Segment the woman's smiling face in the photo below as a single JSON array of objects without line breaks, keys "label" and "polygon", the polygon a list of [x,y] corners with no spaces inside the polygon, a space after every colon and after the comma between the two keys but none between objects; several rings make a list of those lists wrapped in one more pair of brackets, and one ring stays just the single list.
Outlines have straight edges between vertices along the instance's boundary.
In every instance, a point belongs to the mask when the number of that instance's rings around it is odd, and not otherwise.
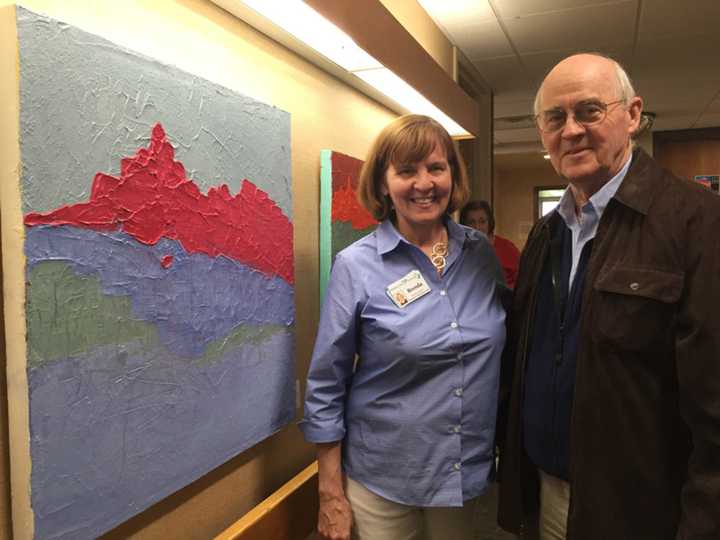
[{"label": "woman's smiling face", "polygon": [[404,235],[409,231],[435,224],[440,222],[447,209],[452,189],[452,172],[445,153],[441,146],[435,145],[434,150],[419,162],[394,165],[390,164],[386,172],[384,190],[392,201],[396,214],[398,230]]}]

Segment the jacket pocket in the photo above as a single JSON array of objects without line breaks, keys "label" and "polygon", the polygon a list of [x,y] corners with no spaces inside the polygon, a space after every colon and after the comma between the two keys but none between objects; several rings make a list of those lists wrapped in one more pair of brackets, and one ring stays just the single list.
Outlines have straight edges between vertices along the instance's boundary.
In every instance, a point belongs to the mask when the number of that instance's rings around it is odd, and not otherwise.
[{"label": "jacket pocket", "polygon": [[594,285],[595,293],[595,305],[592,329],[593,335],[606,345],[623,350],[642,351],[665,345],[672,336],[670,330],[673,325],[677,302],[681,299],[685,275],[681,272],[674,272],[623,265],[617,265],[607,270],[601,272]]}]

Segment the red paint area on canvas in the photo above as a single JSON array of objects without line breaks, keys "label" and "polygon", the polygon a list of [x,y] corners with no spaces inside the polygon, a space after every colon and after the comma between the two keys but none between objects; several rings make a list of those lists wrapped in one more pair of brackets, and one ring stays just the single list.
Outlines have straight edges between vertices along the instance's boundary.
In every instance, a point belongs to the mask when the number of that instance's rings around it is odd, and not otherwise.
[{"label": "red paint area on canvas", "polygon": [[[121,172],[119,178],[99,172],[94,177],[90,201],[62,207],[47,213],[31,213],[25,216],[25,225],[69,225],[97,230],[122,230],[142,243],[154,245],[162,238],[177,240],[188,253],[203,253],[212,257],[225,256],[257,269],[269,275],[278,275],[290,283],[294,281],[293,260],[293,225],[268,195],[248,180],[244,180],[239,193],[232,197],[226,184],[211,188],[205,196],[193,181],[187,178],[183,164],[174,160],[174,149],[167,140],[162,126],[158,123],[153,129],[149,146],[138,150],[135,156],[121,160]],[[166,269],[173,261],[166,256],[161,263]]]},{"label": "red paint area on canvas", "polygon": [[167,269],[168,268],[172,265],[173,260],[173,256],[172,255],[168,255],[164,257],[163,257],[160,263],[162,267]]},{"label": "red paint area on canvas", "polygon": [[378,223],[365,208],[361,206],[356,196],[359,174],[362,167],[363,161],[334,151],[331,156],[332,172],[332,221],[350,222],[351,226],[357,230],[365,229]]}]

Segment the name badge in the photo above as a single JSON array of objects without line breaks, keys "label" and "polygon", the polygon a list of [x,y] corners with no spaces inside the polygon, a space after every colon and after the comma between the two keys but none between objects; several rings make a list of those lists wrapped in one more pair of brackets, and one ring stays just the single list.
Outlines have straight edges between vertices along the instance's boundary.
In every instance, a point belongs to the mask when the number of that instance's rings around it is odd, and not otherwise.
[{"label": "name badge", "polygon": [[419,298],[430,292],[431,290],[419,270],[413,270],[402,278],[390,284],[386,289],[386,293],[397,307],[403,308]]}]

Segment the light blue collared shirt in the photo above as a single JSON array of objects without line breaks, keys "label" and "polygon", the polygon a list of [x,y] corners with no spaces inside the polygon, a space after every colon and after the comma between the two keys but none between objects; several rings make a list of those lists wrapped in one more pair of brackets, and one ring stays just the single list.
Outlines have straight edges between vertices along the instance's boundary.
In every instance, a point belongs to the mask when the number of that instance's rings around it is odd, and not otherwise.
[{"label": "light blue collared shirt", "polygon": [[556,209],[572,233],[572,264],[568,284],[571,289],[583,248],[588,241],[594,238],[601,217],[610,200],[614,196],[622,182],[629,168],[632,158],[632,154],[618,173],[595,193],[581,209],[581,216],[579,220],[575,210],[575,198],[569,185],[565,191]]},{"label": "light blue collared shirt", "polygon": [[[483,234],[448,220],[449,252],[443,276],[438,275],[427,256],[401,236],[387,219],[372,233],[340,252],[335,259],[326,295],[307,383],[304,418],[300,426],[308,442],[343,442],[343,468],[349,476],[385,499],[416,506],[457,506],[485,491],[494,465],[494,439],[500,356],[505,341],[504,312],[499,300],[502,272],[491,244]],[[403,307],[396,306],[386,293],[387,286],[415,270],[419,270],[432,291]],[[354,354],[360,357],[353,373]]]}]

